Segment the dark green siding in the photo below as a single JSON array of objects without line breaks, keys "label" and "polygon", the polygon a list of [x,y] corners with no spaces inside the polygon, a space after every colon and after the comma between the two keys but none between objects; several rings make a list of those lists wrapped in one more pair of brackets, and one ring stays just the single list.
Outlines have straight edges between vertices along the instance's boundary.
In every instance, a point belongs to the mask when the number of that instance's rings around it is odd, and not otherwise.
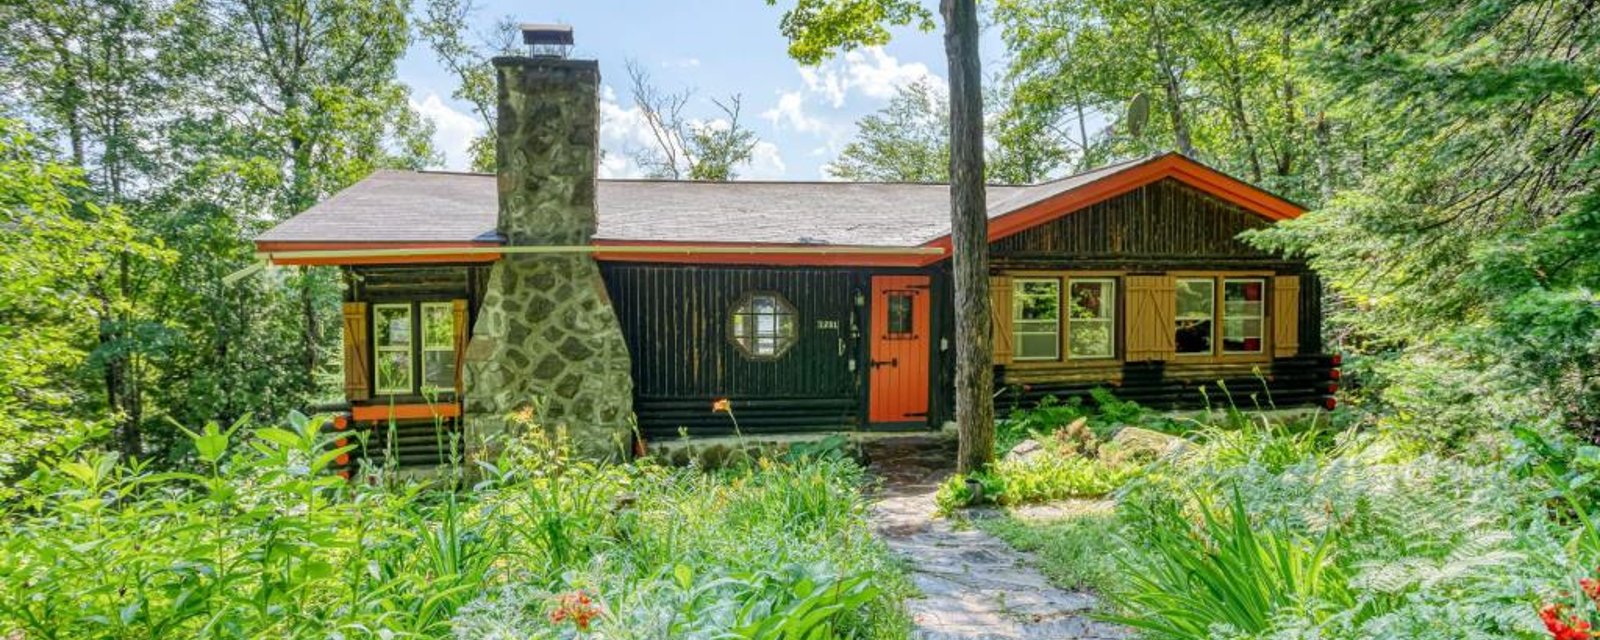
[{"label": "dark green siding", "polygon": [[[704,267],[612,263],[602,265],[605,280],[632,356],[636,414],[647,437],[674,437],[682,426],[694,434],[731,432],[729,416],[711,413],[711,403],[718,398],[731,398],[742,430],[749,432],[838,428],[859,422],[861,377],[850,365],[858,357],[863,309],[855,306],[856,293],[862,293],[860,276],[849,269]],[[775,361],[747,358],[729,339],[729,314],[742,297],[751,292],[774,292],[786,298],[798,312],[798,341]],[[832,323],[838,329],[824,328],[820,323]]]}]

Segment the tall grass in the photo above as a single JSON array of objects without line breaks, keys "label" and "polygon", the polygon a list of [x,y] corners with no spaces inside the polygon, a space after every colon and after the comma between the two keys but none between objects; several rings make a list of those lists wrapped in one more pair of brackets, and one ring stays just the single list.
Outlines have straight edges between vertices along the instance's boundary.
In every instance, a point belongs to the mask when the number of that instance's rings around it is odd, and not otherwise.
[{"label": "tall grass", "polygon": [[[500,458],[485,466],[476,491],[457,490],[458,482],[389,481],[371,467],[358,477],[378,480],[349,482],[330,473],[329,464],[352,446],[332,449],[319,421],[295,415],[284,428],[208,427],[192,435],[203,466],[194,472],[160,473],[105,453],[86,451],[49,461],[18,486],[19,497],[0,506],[7,535],[0,542],[0,637],[53,638],[396,638],[569,638],[581,623],[611,638],[712,637],[903,637],[906,621],[899,602],[909,587],[865,527],[859,468],[848,460],[764,464],[712,473],[651,464],[598,465],[572,457],[560,440],[535,436],[509,444]],[[580,599],[594,608],[580,617],[556,614]]]}]

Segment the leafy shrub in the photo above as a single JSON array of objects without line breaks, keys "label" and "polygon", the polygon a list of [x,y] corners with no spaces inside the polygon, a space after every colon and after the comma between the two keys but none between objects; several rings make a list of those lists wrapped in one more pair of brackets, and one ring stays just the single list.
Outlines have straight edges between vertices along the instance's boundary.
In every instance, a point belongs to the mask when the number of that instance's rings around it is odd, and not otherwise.
[{"label": "leafy shrub", "polygon": [[[1485,638],[1530,637],[1541,628],[1534,613],[1541,594],[1559,591],[1573,552],[1544,514],[1539,486],[1511,473],[1504,465],[1417,453],[1407,442],[1351,431],[1314,446],[1301,430],[1275,425],[1211,438],[1179,463],[1159,464],[1123,490],[1119,516],[1127,521],[1130,554],[1127,587],[1113,594],[1128,622],[1159,636],[1201,637],[1236,634],[1281,638]],[[1317,557],[1323,582],[1299,584]],[[1231,496],[1221,514],[1207,496]],[[1262,566],[1252,567],[1249,553],[1252,546],[1260,551]],[[1265,620],[1248,614],[1270,602]]]},{"label": "leafy shrub", "polygon": [[866,527],[859,466],[848,460],[825,459],[799,464],[768,461],[713,473],[651,465],[599,465],[571,457],[560,440],[536,436],[509,444],[471,493],[418,482],[346,482],[326,469],[346,448],[330,450],[319,421],[296,415],[286,428],[257,429],[241,448],[242,424],[225,431],[213,425],[191,435],[204,472],[158,473],[104,453],[86,452],[50,461],[19,486],[20,496],[1,513],[9,533],[0,544],[0,635],[32,637],[568,637],[583,626],[612,638],[715,637],[760,631],[770,637],[893,637],[907,624],[898,602],[907,585]]},{"label": "leafy shrub", "polygon": [[983,504],[1012,505],[1068,498],[1105,496],[1139,473],[1143,461],[1119,454],[1112,446],[1103,446],[1094,435],[1081,428],[1058,431],[1041,441],[1042,450],[1021,458],[1002,459],[986,470],[968,476],[954,475],[943,483],[936,494],[936,505],[945,513],[961,507]]},{"label": "leafy shrub", "polygon": [[1332,612],[1351,607],[1354,601],[1345,575],[1329,558],[1334,545],[1332,532],[1312,541],[1280,528],[1258,529],[1251,521],[1243,499],[1235,491],[1232,501],[1221,511],[1202,499],[1198,504],[1199,524],[1196,528],[1178,503],[1168,501],[1146,504],[1138,539],[1127,542],[1149,550],[1121,563],[1126,586],[1111,591],[1118,608],[1135,614],[1115,618],[1153,638],[1189,639],[1207,637],[1217,630],[1256,635],[1269,631],[1281,615],[1307,615],[1318,624]]}]

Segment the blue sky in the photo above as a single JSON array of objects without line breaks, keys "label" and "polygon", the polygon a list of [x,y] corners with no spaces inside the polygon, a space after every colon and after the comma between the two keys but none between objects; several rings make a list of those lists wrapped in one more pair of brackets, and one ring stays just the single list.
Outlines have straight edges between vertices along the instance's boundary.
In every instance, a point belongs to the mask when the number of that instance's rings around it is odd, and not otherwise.
[{"label": "blue sky", "polygon": [[[761,0],[683,0],[676,2],[623,0],[522,2],[483,0],[474,18],[486,32],[499,17],[509,15],[523,22],[560,22],[573,25],[577,45],[572,57],[600,60],[604,85],[602,143],[607,152],[602,177],[638,176],[627,151],[647,142],[645,129],[628,92],[624,61],[635,58],[649,69],[656,84],[665,90],[697,89],[690,116],[716,115],[709,99],[736,93],[743,95],[742,119],[762,138],[753,162],[739,171],[741,179],[824,179],[823,165],[834,158],[853,135],[855,120],[884,106],[897,86],[927,78],[942,86],[947,75],[940,33],[901,29],[887,47],[857,51],[813,68],[803,68],[786,56],[786,41],[777,31],[784,4],[773,8]],[[415,43],[399,66],[400,79],[411,86],[416,107],[436,123],[435,143],[446,154],[446,168],[464,169],[466,141],[482,128],[466,104],[450,99],[456,80],[438,64],[425,43]],[[983,34],[985,75],[1000,69],[1002,47],[993,29]]]}]

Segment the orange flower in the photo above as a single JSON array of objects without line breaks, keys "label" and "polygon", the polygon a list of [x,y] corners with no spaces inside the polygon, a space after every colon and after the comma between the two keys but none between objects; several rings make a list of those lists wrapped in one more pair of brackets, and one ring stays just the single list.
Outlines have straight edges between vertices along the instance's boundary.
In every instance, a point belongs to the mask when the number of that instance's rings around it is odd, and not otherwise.
[{"label": "orange flower", "polygon": [[715,401],[712,406],[712,412],[720,412],[731,413],[731,403],[729,399],[723,398]]},{"label": "orange flower", "polygon": [[578,631],[585,632],[589,631],[592,621],[601,615],[601,610],[584,591],[581,590],[561,595],[558,600],[558,605],[549,615],[549,619],[552,624],[560,624],[569,620]]}]

